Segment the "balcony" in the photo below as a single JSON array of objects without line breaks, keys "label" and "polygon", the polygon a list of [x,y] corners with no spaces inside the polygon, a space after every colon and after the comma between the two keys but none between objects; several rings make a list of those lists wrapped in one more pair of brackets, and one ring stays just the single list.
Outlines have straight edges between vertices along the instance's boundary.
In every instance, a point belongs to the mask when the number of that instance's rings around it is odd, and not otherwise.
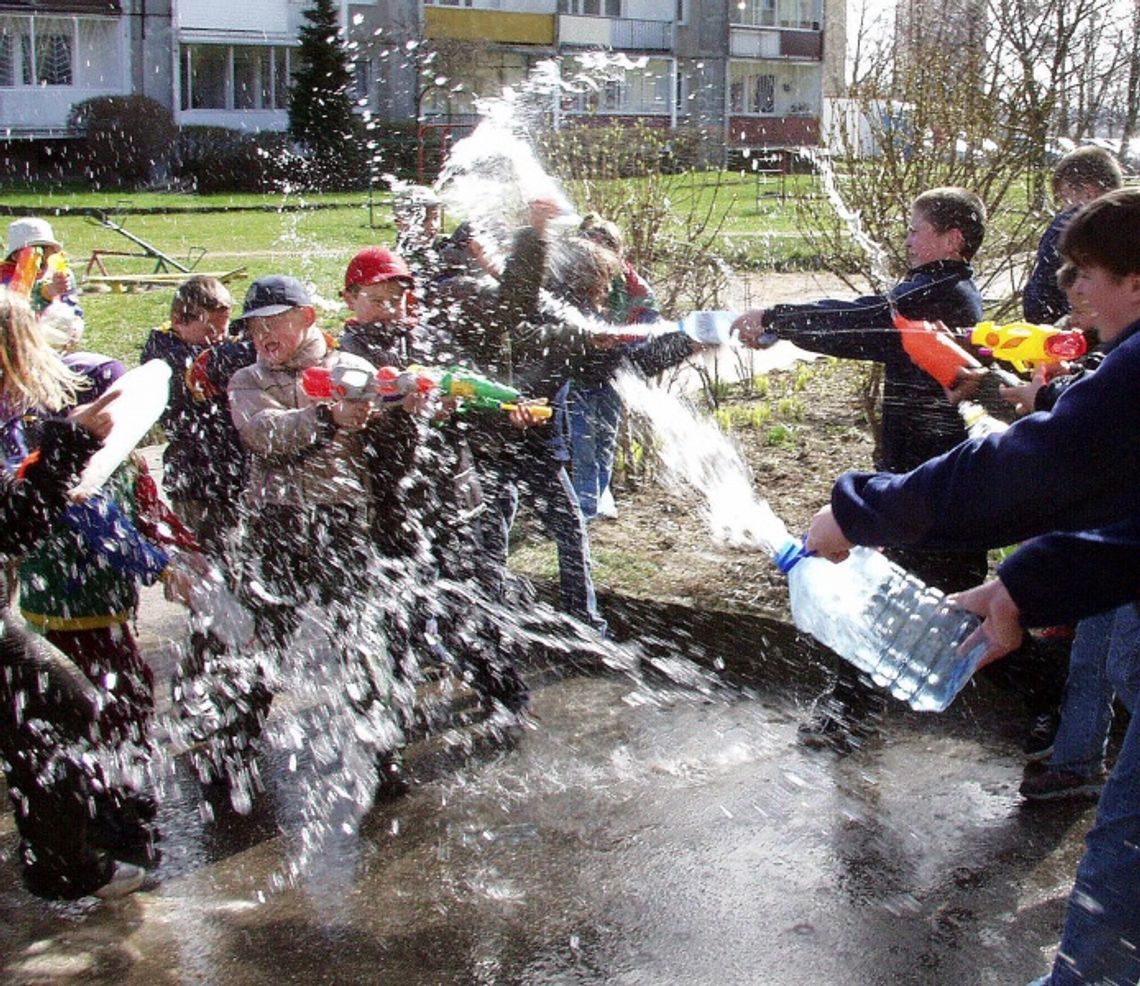
[{"label": "balcony", "polygon": [[562,46],[609,49],[623,51],[666,52],[673,49],[673,23],[669,21],[565,15],[558,15],[558,42]]},{"label": "balcony", "polygon": [[555,15],[530,13],[493,11],[477,9],[458,9],[427,6],[424,10],[424,34],[427,39],[544,46],[553,47],[555,40]]},{"label": "balcony", "polygon": [[730,56],[737,58],[759,58],[768,59],[789,58],[821,61],[823,56],[823,33],[819,31],[776,29],[756,29],[733,27],[730,32]]},{"label": "balcony", "polygon": [[6,12],[19,12],[34,13],[41,16],[51,14],[87,14],[91,13],[110,14],[121,14],[122,9],[120,0],[1,0],[0,5]]}]

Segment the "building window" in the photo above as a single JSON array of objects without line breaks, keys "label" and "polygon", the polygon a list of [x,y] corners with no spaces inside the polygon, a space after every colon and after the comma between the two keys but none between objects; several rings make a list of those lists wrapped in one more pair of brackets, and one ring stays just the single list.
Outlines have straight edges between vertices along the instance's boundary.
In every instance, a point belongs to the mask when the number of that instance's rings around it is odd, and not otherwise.
[{"label": "building window", "polygon": [[781,116],[817,114],[820,110],[822,73],[819,64],[787,62],[737,61],[730,64],[729,107],[731,113]]},{"label": "building window", "polygon": [[603,81],[599,90],[581,93],[563,100],[563,108],[568,112],[591,112],[637,114],[661,114],[670,112],[672,65],[667,59],[648,59],[643,67],[625,69],[618,78],[610,78]]},{"label": "building window", "polygon": [[0,17],[0,86],[10,87],[29,86],[74,86],[76,33],[78,29],[78,20],[71,18],[47,17]]},{"label": "building window", "polygon": [[289,48],[263,45],[190,44],[181,46],[181,110],[211,109],[234,110],[287,110],[290,69]]},{"label": "building window", "polygon": [[370,56],[366,54],[352,62],[353,82],[353,95],[357,106],[366,106],[370,105],[374,84],[374,73],[373,62]]},{"label": "building window", "polygon": [[470,72],[465,85],[461,87],[448,84],[430,89],[424,96],[423,111],[427,114],[435,116],[462,116],[476,113],[475,101],[479,97],[499,97],[505,87],[518,85],[524,81],[533,64],[525,54],[513,52],[490,51],[480,55],[479,64]]},{"label": "building window", "polygon": [[805,30],[819,30],[822,19],[822,0],[739,0],[731,4],[731,15],[732,23],[744,26],[757,27],[776,27]]},{"label": "building window", "polygon": [[612,17],[622,17],[621,0],[559,0],[559,13],[592,16],[602,15]]}]

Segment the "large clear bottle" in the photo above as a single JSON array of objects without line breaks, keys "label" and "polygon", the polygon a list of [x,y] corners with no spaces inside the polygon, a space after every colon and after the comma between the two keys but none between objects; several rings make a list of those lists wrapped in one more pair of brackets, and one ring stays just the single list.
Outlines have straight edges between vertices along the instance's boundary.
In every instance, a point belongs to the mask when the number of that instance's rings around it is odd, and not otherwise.
[{"label": "large clear bottle", "polygon": [[957,648],[981,622],[974,614],[948,606],[943,592],[926,585],[876,551],[863,547],[853,547],[849,558],[838,565],[804,553],[801,543],[789,540],[774,557],[777,565],[788,575],[792,613],[796,628],[811,635],[868,675],[878,685],[919,711],[944,711],[976,670],[986,646],[983,642],[962,657]]}]

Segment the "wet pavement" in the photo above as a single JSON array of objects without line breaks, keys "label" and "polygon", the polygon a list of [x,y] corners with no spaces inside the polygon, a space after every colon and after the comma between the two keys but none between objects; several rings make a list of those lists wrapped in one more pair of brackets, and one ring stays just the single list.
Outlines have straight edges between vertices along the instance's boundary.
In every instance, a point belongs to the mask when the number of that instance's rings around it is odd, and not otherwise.
[{"label": "wet pavement", "polygon": [[[797,746],[795,726],[824,680],[813,655],[776,623],[748,615],[700,613],[610,598],[604,605],[621,635],[653,625],[661,653],[676,650],[721,669],[726,685],[703,693],[652,672],[646,684],[619,673],[543,666],[531,670],[535,723],[512,745],[465,748],[462,728],[413,745],[407,755],[411,791],[377,803],[357,834],[337,832],[298,885],[274,893],[269,880],[295,851],[297,779],[285,757],[274,753],[260,763],[266,790],[249,817],[236,816],[217,803],[214,820],[203,820],[201,794],[188,769],[180,766],[161,813],[165,854],[152,888],[117,902],[50,905],[30,896],[20,885],[10,812],[0,822],[0,980],[6,983],[247,984],[317,983],[724,984],[1022,984],[1042,973],[1058,938],[1064,902],[1092,815],[1091,802],[1025,807],[1017,796],[1023,714],[1016,697],[982,682],[941,716],[918,715],[892,703],[881,738],[846,758]],[[161,681],[172,664],[168,642],[182,633],[182,615],[149,591],[139,629]]]}]

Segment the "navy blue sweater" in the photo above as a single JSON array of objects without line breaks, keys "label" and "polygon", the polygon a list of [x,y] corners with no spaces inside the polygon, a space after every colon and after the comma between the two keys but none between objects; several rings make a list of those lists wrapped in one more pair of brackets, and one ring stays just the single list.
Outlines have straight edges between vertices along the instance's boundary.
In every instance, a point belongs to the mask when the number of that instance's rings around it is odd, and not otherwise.
[{"label": "navy blue sweater", "polygon": [[1053,324],[1070,311],[1070,304],[1065,293],[1057,283],[1056,276],[1062,264],[1062,259],[1057,248],[1062,232],[1077,210],[1072,208],[1056,215],[1040,240],[1034,266],[1024,288],[1022,301],[1024,318],[1028,321],[1044,324]]},{"label": "navy blue sweater", "polygon": [[763,326],[804,349],[836,357],[880,362],[885,365],[881,447],[875,466],[896,472],[909,470],[963,441],[967,434],[957,411],[947,400],[941,386],[912,362],[903,349],[900,334],[892,325],[891,305],[910,320],[940,320],[953,329],[974,325],[982,318],[982,302],[969,264],[943,259],[911,270],[888,295],[868,296],[849,301],[827,299],[812,304],[778,305],[766,311]]},{"label": "navy blue sweater", "polygon": [[1005,433],[966,443],[904,475],[848,473],[833,488],[832,505],[837,522],[851,542],[872,545],[892,544],[934,549],[972,550],[999,546],[1049,534],[1023,547],[998,570],[1029,626],[1061,622],[1137,598],[1140,587],[1140,370],[1140,320],[1129,326],[1109,349],[1099,368],[1063,392],[1052,412],[1032,414],[1016,422]]}]

